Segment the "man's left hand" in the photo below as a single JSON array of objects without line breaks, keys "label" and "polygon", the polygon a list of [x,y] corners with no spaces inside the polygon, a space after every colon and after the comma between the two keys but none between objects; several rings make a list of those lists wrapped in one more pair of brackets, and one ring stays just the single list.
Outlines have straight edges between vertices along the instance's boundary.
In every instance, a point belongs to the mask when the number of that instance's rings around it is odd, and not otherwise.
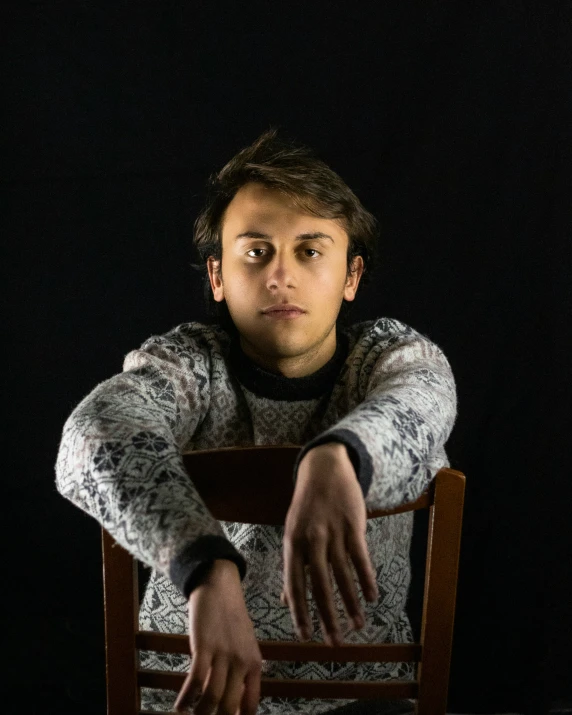
[{"label": "man's left hand", "polygon": [[350,564],[351,559],[367,601],[376,601],[378,594],[375,571],[371,563],[365,536],[366,531],[367,513],[361,488],[344,444],[332,442],[317,446],[309,451],[300,462],[292,501],[285,520],[284,543],[284,584],[280,602],[289,606],[298,635],[303,640],[309,638],[312,632],[306,597],[306,564],[309,568],[313,595],[317,605],[325,642],[329,645],[341,645],[343,641],[337,620],[329,568],[330,563],[349,616],[357,629],[362,628],[365,623]]}]

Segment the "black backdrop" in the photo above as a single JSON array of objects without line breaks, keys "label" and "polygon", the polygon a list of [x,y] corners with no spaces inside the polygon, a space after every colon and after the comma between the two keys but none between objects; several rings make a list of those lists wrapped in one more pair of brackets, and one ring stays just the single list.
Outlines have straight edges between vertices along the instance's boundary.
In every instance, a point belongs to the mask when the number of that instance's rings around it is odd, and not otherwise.
[{"label": "black backdrop", "polygon": [[[355,321],[387,315],[407,322],[444,347],[459,384],[459,418],[447,448],[452,466],[467,474],[467,486],[449,704],[450,712],[547,712],[550,705],[571,697],[570,513],[569,426],[571,119],[570,6],[566,3],[370,3],[298,6],[285,3],[178,3],[162,1],[138,3],[32,2],[4,6],[4,105],[7,121],[2,137],[8,324],[5,470],[7,551],[4,589],[9,605],[8,634],[22,639],[10,649],[8,699],[32,713],[104,713],[105,705],[100,525],[56,494],[54,464],[64,421],[75,405],[99,382],[121,371],[123,356],[149,336],[204,316],[197,277],[189,268],[191,232],[206,177],[273,123],[311,147],[344,178],[382,224],[381,266],[374,284],[355,303]],[[413,607],[420,596],[421,529],[415,528]]]}]

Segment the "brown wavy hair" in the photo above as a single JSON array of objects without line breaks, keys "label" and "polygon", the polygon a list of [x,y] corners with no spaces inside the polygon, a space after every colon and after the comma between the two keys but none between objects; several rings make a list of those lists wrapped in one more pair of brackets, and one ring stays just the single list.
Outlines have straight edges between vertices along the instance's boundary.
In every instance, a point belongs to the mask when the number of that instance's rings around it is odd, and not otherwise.
[{"label": "brown wavy hair", "polygon": [[[300,210],[321,218],[338,220],[348,236],[347,263],[347,278],[351,272],[353,259],[360,254],[364,262],[364,269],[358,290],[369,283],[376,263],[379,234],[379,222],[364,206],[344,181],[306,146],[284,136],[278,136],[278,128],[272,125],[252,144],[239,151],[221,170],[211,173],[207,182],[205,204],[194,222],[193,249],[201,261],[190,266],[203,275],[203,293],[208,316],[227,330],[237,333],[225,301],[217,302],[213,298],[206,262],[209,255],[220,262],[220,274],[222,278],[222,226],[225,210],[238,190],[248,182],[255,181],[285,193]],[[352,303],[344,299],[338,317],[338,324],[348,320],[348,313]]]}]

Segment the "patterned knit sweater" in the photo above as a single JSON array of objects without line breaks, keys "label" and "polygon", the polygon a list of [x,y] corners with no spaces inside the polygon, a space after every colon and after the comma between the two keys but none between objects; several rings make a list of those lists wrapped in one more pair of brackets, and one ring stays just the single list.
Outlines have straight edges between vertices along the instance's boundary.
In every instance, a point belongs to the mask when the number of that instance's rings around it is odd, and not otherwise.
[{"label": "patterned knit sweater", "polygon": [[[279,602],[283,583],[283,527],[216,521],[206,508],[183,465],[181,452],[232,446],[273,445],[302,445],[292,474],[295,479],[300,460],[311,447],[328,442],[345,443],[368,509],[387,509],[417,499],[440,468],[450,466],[444,447],[456,420],[457,401],[455,379],[443,351],[429,339],[402,322],[384,317],[337,330],[336,352],[328,362],[311,375],[289,378],[260,367],[242,351],[239,340],[218,326],[189,321],[150,339],[124,357],[123,371],[98,384],[73,410],[64,425],[55,468],[58,493],[96,519],[123,547],[151,570],[140,610],[139,628],[188,635],[188,595],[200,583],[214,558],[229,558],[238,565],[246,604],[258,640],[297,640],[289,607]],[[356,588],[365,616],[365,628],[344,634],[345,643],[413,642],[413,635],[405,608],[411,576],[409,554],[413,525],[413,511],[367,520],[366,539],[379,590],[378,602],[366,602],[356,575]],[[263,661],[263,675],[270,677],[353,680],[414,679],[414,663],[312,663]],[[317,715],[354,700],[261,697],[257,715],[275,715],[300,712]],[[140,651],[140,663],[144,668],[189,671],[190,656]],[[143,687],[141,708],[158,711],[171,710],[177,693]],[[308,585],[308,606],[313,628],[312,640],[323,641],[317,609]],[[347,623],[343,601],[334,579],[332,585],[340,627]]]}]

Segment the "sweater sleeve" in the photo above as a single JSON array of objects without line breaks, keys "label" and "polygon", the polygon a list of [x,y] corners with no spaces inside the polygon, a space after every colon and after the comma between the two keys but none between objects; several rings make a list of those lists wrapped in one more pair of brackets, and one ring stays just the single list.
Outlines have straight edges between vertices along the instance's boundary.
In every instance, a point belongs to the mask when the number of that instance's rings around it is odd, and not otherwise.
[{"label": "sweater sleeve", "polygon": [[309,441],[298,454],[294,469],[294,481],[301,459],[312,447],[329,442],[341,442],[345,444],[363,493],[367,509],[389,509],[414,500],[425,490],[439,469],[449,465],[444,448],[453,428],[457,412],[456,386],[450,365],[442,350],[434,343],[410,327],[396,320],[379,319],[374,322],[364,340],[367,351],[359,370],[357,391],[364,396],[359,404],[329,429]]},{"label": "sweater sleeve", "polygon": [[55,467],[57,489],[59,493],[99,522],[119,544],[139,560],[169,577],[187,598],[204,577],[215,559],[226,558],[236,563],[242,581],[246,573],[246,560],[225,535],[219,522],[213,518],[194,486],[182,460],[182,450],[204,418],[210,403],[210,355],[208,348],[174,330],[165,335],[150,337],[139,349],[129,352],[124,359],[123,371],[100,383],[76,406],[64,424]]}]

